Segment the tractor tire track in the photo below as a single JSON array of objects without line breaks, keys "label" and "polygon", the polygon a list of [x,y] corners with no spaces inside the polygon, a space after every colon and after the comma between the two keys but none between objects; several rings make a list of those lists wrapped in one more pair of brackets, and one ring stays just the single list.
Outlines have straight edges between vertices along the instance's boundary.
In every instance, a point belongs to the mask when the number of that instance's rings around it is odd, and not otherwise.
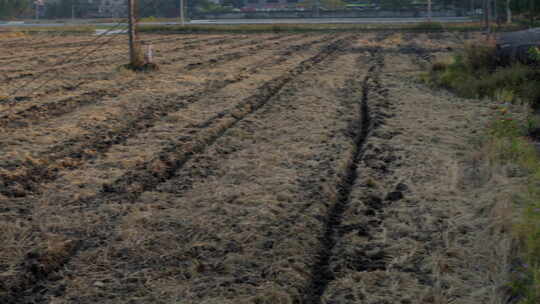
[{"label": "tractor tire track", "polygon": [[[31,123],[35,123],[47,118],[70,113],[82,106],[90,105],[98,102],[102,97],[117,97],[131,88],[125,87],[121,87],[107,90],[100,90],[85,92],[79,95],[63,98],[57,101],[31,106],[29,108],[7,115],[0,117],[0,127],[24,127]],[[236,52],[223,54],[216,57],[205,62],[200,62],[189,64],[183,67],[182,70],[186,71],[202,69],[209,66],[216,67],[241,58],[254,55],[255,51],[262,49],[268,45],[265,43],[263,44],[257,44],[249,50],[244,52]],[[94,81],[83,81],[73,87],[69,88],[70,91],[75,90],[82,85],[90,83]],[[241,47],[253,44],[254,41],[243,42],[235,47]],[[282,41],[289,42],[292,38]],[[46,92],[48,95],[52,92]]]},{"label": "tractor tire track", "polygon": [[[19,175],[3,176],[3,185],[0,189],[0,193],[9,197],[19,197],[39,191],[39,185],[45,182],[54,180],[57,176],[57,166],[64,163],[69,163],[70,168],[77,168],[83,161],[94,158],[106,152],[113,146],[124,142],[128,139],[152,127],[158,121],[169,114],[177,111],[198,100],[206,95],[215,93],[229,85],[248,79],[249,77],[262,71],[255,67],[262,66],[277,65],[283,62],[282,55],[277,60],[273,60],[269,64],[268,59],[264,59],[255,64],[252,68],[244,68],[244,72],[232,79],[220,81],[209,81],[206,86],[207,88],[191,95],[173,98],[165,96],[166,102],[145,105],[134,113],[125,113],[121,124],[112,127],[102,128],[96,128],[94,132],[62,142],[40,153],[41,165],[26,164],[30,169],[24,174]],[[7,169],[14,168],[22,165],[17,163],[9,164],[2,165]],[[221,119],[231,113],[225,112],[215,117],[211,121]],[[11,191],[17,185],[24,185],[24,191]],[[181,98],[184,102],[178,102],[177,98]],[[312,45],[314,40],[306,43]],[[324,38],[316,41],[322,42]],[[205,122],[202,127],[210,122]],[[247,106],[243,102],[242,107]]]},{"label": "tractor tire track", "polygon": [[[22,96],[14,97],[13,100],[6,99],[5,101],[0,100],[0,104],[12,104],[16,105],[22,102],[28,102],[40,97],[59,93],[65,91],[72,91],[76,90],[82,86],[93,83],[98,80],[92,79],[88,80],[82,80],[75,84],[58,86],[52,89],[45,89],[42,93],[38,93],[31,96]],[[200,69],[209,65],[217,66],[233,60],[234,55],[239,56],[244,56],[250,52],[236,52],[235,54],[227,56],[223,55],[223,61],[219,61],[220,58],[214,59],[207,63],[193,63],[193,66],[188,65],[183,68],[184,71],[194,70],[197,64],[201,65]],[[241,48],[255,44],[256,47],[261,45],[257,43],[269,43],[269,41],[281,40],[286,38],[286,36],[272,36],[262,42],[259,38],[254,40],[259,42],[255,42],[251,38],[247,41],[234,42],[230,45],[225,45],[226,47]],[[224,39],[220,39],[209,44],[210,46],[222,44],[232,40],[232,38],[226,38]],[[168,64],[185,59],[189,55],[181,55],[183,56],[171,58],[171,62],[159,63],[160,64]],[[106,65],[113,62],[114,60],[108,63],[104,63],[97,59],[96,64],[86,63],[80,64],[86,66]],[[118,92],[113,92],[110,96],[115,96],[123,92],[121,87]],[[86,92],[82,95],[94,94],[94,92]],[[209,51],[206,49],[200,49],[204,53]],[[191,47],[187,46],[179,49],[188,49]],[[224,48],[221,45],[218,51],[220,51]],[[72,100],[75,97],[70,97],[66,99]],[[66,98],[59,102],[65,103]],[[25,76],[32,76],[32,73]],[[289,41],[293,39],[291,38],[285,41]],[[166,51],[162,53],[170,53]],[[3,125],[0,122],[0,127]],[[69,68],[69,66],[64,68]],[[110,81],[115,81],[114,79]]]},{"label": "tractor tire track", "polygon": [[[204,61],[199,62],[191,63],[182,68],[186,71],[198,70],[223,64],[238,60],[248,56],[256,55],[256,52],[264,49],[275,44],[282,43],[288,43],[292,41],[298,40],[303,38],[302,36],[300,37],[293,37],[278,39],[278,41],[271,40],[269,43],[266,39],[266,43],[258,44],[249,47],[248,51],[238,51],[226,53]],[[242,47],[249,45],[251,43],[245,43]]]},{"label": "tractor tire track", "polygon": [[[151,40],[140,39],[142,44],[152,44],[153,46],[164,44],[165,49],[160,49],[157,55],[161,54],[172,53],[179,51],[196,49],[199,45],[204,43],[206,47],[230,43],[232,44],[244,41],[245,36],[232,38],[227,36],[213,36],[204,38],[188,37]],[[76,64],[69,63],[65,65],[64,69],[71,67],[88,66],[97,64],[100,65],[111,64],[117,61],[121,58],[127,56],[126,49],[126,42],[112,44],[113,48],[101,49],[97,51],[92,55],[86,58],[87,62]],[[38,63],[42,62],[46,59],[62,58],[71,55],[73,51],[60,54],[43,55],[39,56],[29,54],[28,58],[19,60],[8,59],[9,64],[23,62],[27,62],[29,58],[34,58],[38,57]],[[27,68],[18,68],[14,69],[0,70],[1,72],[10,73],[22,72],[22,75],[4,76],[7,81],[28,77],[26,74],[34,75],[35,73],[26,73]],[[283,38],[283,36],[276,35],[268,38],[267,41]],[[40,66],[49,66],[58,64],[55,62],[48,64],[40,63]],[[102,51],[107,53],[107,61],[103,61],[103,56]],[[182,42],[180,46],[175,46],[176,42]],[[18,55],[14,57],[20,58]]]},{"label": "tractor tire track", "polygon": [[[97,52],[94,55],[87,57],[83,63],[74,63],[70,62],[58,67],[43,69],[31,73],[25,72],[28,69],[5,70],[1,72],[5,73],[12,72],[18,72],[22,71],[22,73],[17,75],[6,75],[2,81],[8,83],[24,79],[38,75],[44,72],[56,73],[70,69],[75,70],[79,68],[110,65],[116,62],[118,62],[119,58],[125,57],[128,55],[124,52],[119,52],[126,47],[122,47],[111,57],[107,57],[107,60],[103,60],[103,55]],[[183,47],[173,49],[170,52],[181,50],[187,50],[196,48],[198,44],[210,41],[206,46],[220,45],[233,39],[225,39],[218,37],[219,38],[197,39],[186,43],[187,45]],[[107,53],[111,53],[111,49],[107,49]],[[169,52],[167,49],[163,53]],[[244,45],[248,44],[244,42],[246,44],[239,44]],[[237,45],[232,47],[238,47]],[[213,42],[212,40],[217,40]]]},{"label": "tractor tire track", "polygon": [[[22,38],[18,41],[4,42],[3,47],[11,49],[21,48],[26,49],[30,47],[35,49],[48,48],[55,48],[59,47],[60,48],[80,45],[81,46],[85,45],[90,43],[91,39],[96,38],[91,36],[87,37],[87,39],[74,42],[63,42],[56,44],[51,42],[51,37],[44,38],[40,41],[34,42],[28,42],[26,38]],[[10,57],[3,56],[5,57],[0,57],[1,59],[5,59]]]},{"label": "tractor tire track", "polygon": [[[66,43],[65,46],[73,49],[64,52],[47,55],[52,51],[49,49],[45,51],[37,53],[33,51],[40,48],[32,46],[32,54],[28,55],[23,55],[23,57],[16,55],[0,57],[0,62],[12,64],[12,63],[23,62],[30,58],[34,58],[39,57],[39,59],[56,58],[72,54],[75,51],[84,46],[95,46],[99,45],[99,41],[84,41],[84,43]],[[213,37],[200,38],[191,35],[174,38],[148,39],[144,39],[144,34],[141,38],[141,42],[146,43],[150,43],[156,45],[166,43],[182,42],[188,44],[188,46],[192,47],[194,43],[200,43],[214,40],[216,39],[223,40],[223,35],[219,36],[211,35]],[[120,47],[124,48],[126,43],[125,41],[114,40],[107,45],[114,47]],[[54,49],[59,48],[65,50],[61,43],[53,46]],[[12,60],[17,57],[17,60]]]},{"label": "tractor tire track", "polygon": [[[209,135],[206,140],[199,141],[194,144],[188,144],[189,148],[186,150],[184,141],[190,142],[194,139],[182,139],[182,142],[173,144],[162,152],[153,160],[148,163],[143,165],[137,170],[130,172],[110,185],[104,185],[104,193],[110,193],[111,199],[118,195],[126,197],[131,201],[135,199],[143,192],[151,190],[164,181],[169,179],[174,176],[175,172],[183,166],[193,155],[203,151],[220,137],[229,129],[233,127],[239,122],[249,115],[260,109],[287,84],[303,73],[321,62],[329,60],[331,56],[336,54],[338,50],[342,49],[344,44],[345,39],[333,43],[324,48],[322,52],[309,59],[304,61],[287,73],[272,80],[264,84],[257,89],[257,93],[238,104],[234,108],[224,111],[195,127],[203,129],[208,129],[213,125],[218,125],[217,130],[211,130]],[[146,168],[152,167],[152,163],[158,161],[165,162],[167,169],[163,170],[160,174],[146,170]],[[188,152],[178,152],[187,150]]]},{"label": "tractor tire track", "polygon": [[[52,54],[50,49],[42,52],[36,52],[34,46],[31,54],[27,55],[22,54],[18,55],[0,57],[0,64],[11,65],[29,61],[33,59],[37,62],[42,62],[46,60],[65,57],[72,54],[84,46],[99,46],[99,40],[94,42],[89,42],[82,44],[72,46],[67,49],[59,46],[62,50],[62,52],[56,52]],[[173,42],[180,42],[189,43],[192,41],[199,41],[203,42],[205,39],[190,37],[182,37],[180,38],[158,39],[154,41],[150,40],[149,43],[158,44]],[[104,48],[103,52],[109,53],[111,49],[115,50],[119,47],[125,49],[126,41],[119,41],[115,40],[107,44],[108,48],[106,51]],[[10,73],[21,71],[21,69],[14,69],[12,70],[2,70],[2,72],[12,72]],[[98,57],[103,54],[89,57],[90,59]],[[50,65],[54,65],[56,63],[50,63]]]},{"label": "tractor tire track", "polygon": [[[159,50],[157,58],[162,54],[173,53],[179,51],[193,50],[200,47],[200,44],[204,44],[204,47],[215,46],[222,46],[235,48],[239,48],[244,46],[253,44],[253,40],[246,37],[241,37],[241,39],[220,36],[222,37],[197,38],[184,42],[182,46],[169,49]],[[87,58],[89,61],[79,64],[70,64],[50,70],[52,71],[63,70],[70,68],[74,68],[90,66],[99,66],[108,65],[118,61],[120,58],[128,56],[123,50],[125,49],[125,44],[120,44],[120,49],[105,61],[104,62],[101,54],[97,53]],[[26,69],[18,69],[16,70],[7,70],[2,72],[23,72],[23,74],[12,76],[6,76],[5,81],[19,80],[34,75],[34,73],[25,73]],[[141,43],[151,43],[155,45],[174,42],[182,38],[175,38],[156,42],[141,40]],[[263,40],[267,42],[286,38],[282,35],[275,35]],[[175,62],[186,58],[186,54],[171,61]],[[110,54],[110,48],[106,51]],[[247,41],[242,38],[248,38]],[[57,57],[62,57],[57,55],[53,55]],[[168,64],[167,62],[159,64]]]},{"label": "tractor tire track", "polygon": [[371,87],[371,82],[376,82],[383,64],[383,57],[379,56],[375,59],[376,63],[369,69],[368,75],[364,78],[362,88],[362,97],[360,101],[360,111],[358,119],[350,129],[357,130],[354,139],[355,147],[341,180],[336,190],[337,196],[326,216],[325,225],[325,231],[321,238],[321,247],[318,254],[318,259],[317,263],[313,265],[311,272],[313,278],[305,294],[304,303],[311,304],[318,304],[322,303],[322,297],[329,283],[334,279],[334,275],[330,265],[333,255],[334,248],[339,240],[340,231],[344,229],[341,224],[343,215],[349,204],[352,188],[356,182],[358,177],[358,167],[363,157],[364,150],[364,146],[375,124],[370,112],[369,99],[369,91]]},{"label": "tractor tire track", "polygon": [[[152,189],[167,180],[173,177],[176,171],[181,169],[184,164],[196,154],[202,152],[210,146],[228,130],[248,116],[263,107],[287,84],[303,73],[333,56],[346,45],[347,39],[341,39],[326,46],[322,51],[310,58],[301,62],[284,74],[260,86],[256,93],[243,101],[233,109],[200,125],[204,129],[191,138],[180,138],[158,153],[154,159],[127,173],[110,185],[105,185],[102,192],[93,197],[84,199],[73,204],[81,206],[81,211],[91,210],[104,202],[113,201],[131,202],[144,192]],[[43,286],[52,276],[56,272],[67,264],[76,255],[104,243],[102,236],[87,236],[78,240],[65,242],[65,249],[59,254],[46,250],[29,254],[22,263],[23,267],[22,271],[11,280],[8,293],[0,298],[0,303],[15,303],[16,299],[31,299],[38,302],[43,300]],[[154,160],[164,164],[160,173],[150,169]]]}]

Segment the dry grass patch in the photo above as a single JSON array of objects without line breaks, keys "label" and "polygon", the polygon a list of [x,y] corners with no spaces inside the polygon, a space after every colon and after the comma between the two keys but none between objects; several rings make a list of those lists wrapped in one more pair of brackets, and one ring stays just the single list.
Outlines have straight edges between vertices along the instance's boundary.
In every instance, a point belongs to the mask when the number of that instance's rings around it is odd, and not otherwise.
[{"label": "dry grass patch", "polygon": [[23,38],[27,37],[26,33],[19,31],[11,31],[7,30],[9,31],[1,31],[0,34],[0,40],[8,40],[14,38]]},{"label": "dry grass patch", "polygon": [[492,127],[493,134],[486,144],[490,151],[490,157],[495,165],[503,168],[505,175],[521,179],[521,184],[514,189],[512,197],[512,208],[503,205],[497,214],[499,218],[511,218],[513,231],[519,243],[519,251],[513,257],[516,263],[512,268],[519,274],[513,277],[512,286],[515,293],[520,299],[520,303],[529,304],[540,302],[540,275],[540,236],[540,190],[540,159],[537,148],[527,138],[523,137],[521,132],[518,128],[523,121],[510,124],[497,118]]}]

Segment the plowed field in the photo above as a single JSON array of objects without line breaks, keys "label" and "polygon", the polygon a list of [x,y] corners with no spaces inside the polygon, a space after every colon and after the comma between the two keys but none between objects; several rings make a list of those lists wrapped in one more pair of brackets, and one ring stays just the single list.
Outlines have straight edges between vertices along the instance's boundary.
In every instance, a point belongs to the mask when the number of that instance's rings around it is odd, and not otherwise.
[{"label": "plowed field", "polygon": [[15,38],[2,41],[0,60],[0,95],[8,96],[16,89],[16,97],[0,101],[0,303],[315,303],[485,303],[496,294],[488,274],[496,272],[488,257],[496,253],[481,231],[487,219],[481,214],[491,197],[477,193],[487,182],[470,187],[472,177],[467,175],[470,132],[482,128],[486,105],[435,92],[419,83],[416,76],[433,57],[446,55],[462,41],[452,34],[398,34],[382,33],[143,36],[154,44],[157,73],[134,73],[118,67],[127,61],[126,39],[120,38],[80,60],[58,63],[82,46],[92,45],[93,37]]}]

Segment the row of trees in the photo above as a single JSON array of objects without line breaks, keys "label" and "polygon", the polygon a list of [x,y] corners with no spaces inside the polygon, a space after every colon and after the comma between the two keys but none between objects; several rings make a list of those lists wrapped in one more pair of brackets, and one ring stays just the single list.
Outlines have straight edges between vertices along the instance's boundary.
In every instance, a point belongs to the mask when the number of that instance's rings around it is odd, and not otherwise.
[{"label": "row of trees", "polygon": [[[518,15],[530,20],[540,17],[540,0],[432,0],[434,9],[456,8],[466,12],[482,10],[488,12],[492,18],[511,20],[512,16]],[[95,3],[101,0],[95,0],[91,2],[84,0],[45,0],[45,17],[52,18],[68,18],[72,16],[79,17],[86,17],[91,16],[96,7]],[[35,0],[0,0],[0,19],[27,18],[35,15]],[[178,17],[179,0],[140,0],[141,16],[170,17]],[[189,11],[207,11],[220,12],[243,7],[246,0],[224,0],[220,5],[207,0],[185,0]],[[427,4],[427,0],[371,0],[384,9],[394,10],[413,9],[421,9]],[[320,5],[329,9],[341,9],[345,7],[346,2],[355,2],[359,0],[319,0]],[[316,0],[301,0],[298,6],[309,7],[313,6]]]},{"label": "row of trees", "polygon": [[[515,14],[526,15],[540,15],[540,0],[438,0],[432,0],[432,2],[434,9],[459,8],[468,11],[473,11],[478,9],[482,10],[486,8],[487,5],[492,7],[488,8],[492,14],[499,15],[507,10],[509,10]],[[378,0],[381,7],[389,9],[405,9],[417,7],[421,7],[427,4],[427,0]]]},{"label": "row of trees", "polygon": [[[179,13],[180,0],[139,0],[139,15],[143,17],[155,16],[156,17],[178,17]],[[184,0],[186,4],[189,3],[189,0]]]},{"label": "row of trees", "polygon": [[64,18],[71,17],[74,8],[77,8],[77,11],[84,10],[83,6],[79,4],[77,0],[57,0],[53,1],[49,0],[44,0],[42,3],[35,0],[0,0],[0,20],[6,20],[21,18],[31,18],[36,16],[36,9],[40,10],[39,16],[51,18]]},{"label": "row of trees", "polygon": [[[495,17],[502,16],[506,16],[506,13],[528,17],[535,16],[540,17],[540,0],[432,0],[433,10],[444,9],[459,9],[465,12],[482,12],[486,9],[486,5],[491,7],[488,12]],[[297,5],[301,7],[312,7],[315,3],[319,2],[322,7],[329,9],[341,9],[345,7],[347,3],[365,2],[371,2],[384,9],[395,10],[426,9],[428,0],[373,0],[369,1],[363,0],[300,0]],[[185,0],[191,3],[191,8],[196,8],[200,10],[212,10],[216,11],[223,7],[240,8],[244,6],[246,0],[223,0],[222,5],[217,5],[207,0]]]},{"label": "row of trees", "polygon": [[521,20],[528,20],[533,25],[535,24],[535,20],[540,17],[540,0],[470,0],[473,1],[481,1],[475,5],[481,8],[485,13],[483,16],[484,22],[488,23],[490,20],[500,23],[504,21],[510,24],[513,20],[513,17],[519,16]]},{"label": "row of trees", "polygon": [[21,16],[27,16],[32,14],[33,8],[33,0],[0,0],[0,19],[9,19]]},{"label": "row of trees", "polygon": [[529,19],[534,23],[534,19],[540,17],[540,0],[505,0],[505,2],[494,0],[490,0],[495,2],[496,12],[501,10],[502,6],[508,11],[507,21],[511,22],[512,17],[512,13],[520,15]]},{"label": "row of trees", "polygon": [[85,12],[89,9],[84,3],[80,3],[76,0],[59,0],[55,1],[50,1],[46,2],[45,9],[45,17],[53,19],[57,18],[83,17],[80,12]]}]

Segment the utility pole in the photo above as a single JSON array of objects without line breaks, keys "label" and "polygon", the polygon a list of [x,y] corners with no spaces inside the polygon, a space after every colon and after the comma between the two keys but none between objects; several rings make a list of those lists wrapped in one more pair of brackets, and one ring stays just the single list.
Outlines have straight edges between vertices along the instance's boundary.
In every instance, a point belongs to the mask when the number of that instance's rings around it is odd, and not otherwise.
[{"label": "utility pole", "polygon": [[143,51],[140,42],[138,41],[137,32],[138,6],[137,8],[138,0],[128,0],[128,13],[129,27],[128,31],[129,41],[130,63],[126,66],[129,68],[136,71],[144,71],[155,70],[159,69],[157,65],[152,62],[152,44],[147,45],[146,55],[143,55]]},{"label": "utility pole", "polygon": [[76,6],[72,5],[71,10],[72,21],[76,20],[75,19],[75,7]]},{"label": "utility pole", "polygon": [[511,24],[512,22],[512,13],[510,5],[510,1],[512,0],[506,0],[506,22],[507,24]]},{"label": "utility pole", "polygon": [[184,20],[184,1],[186,0],[180,0],[180,21],[182,26],[184,26],[185,21]]},{"label": "utility pole", "polygon": [[488,0],[484,0],[482,1],[483,11],[483,16],[485,28],[487,31],[489,26],[488,7]]},{"label": "utility pole", "polygon": [[128,32],[129,38],[130,63],[131,67],[134,68],[140,64],[136,47],[136,9],[136,5],[135,0],[128,0],[128,10],[129,28]]},{"label": "utility pole", "polygon": [[499,24],[499,16],[498,11],[497,0],[492,0],[492,20],[493,20],[497,23],[495,24]]},{"label": "utility pole", "polygon": [[428,0],[428,22],[431,22],[432,20],[432,0]]},{"label": "utility pole", "polygon": [[484,17],[485,15],[486,29],[487,32],[486,39],[490,40],[489,39],[491,35],[491,26],[492,8],[492,4],[491,0],[484,0],[485,6]]},{"label": "utility pole", "polygon": [[534,5],[534,0],[530,0],[529,2],[530,6],[530,28],[533,28],[534,26],[534,18],[533,14],[535,6]]}]

